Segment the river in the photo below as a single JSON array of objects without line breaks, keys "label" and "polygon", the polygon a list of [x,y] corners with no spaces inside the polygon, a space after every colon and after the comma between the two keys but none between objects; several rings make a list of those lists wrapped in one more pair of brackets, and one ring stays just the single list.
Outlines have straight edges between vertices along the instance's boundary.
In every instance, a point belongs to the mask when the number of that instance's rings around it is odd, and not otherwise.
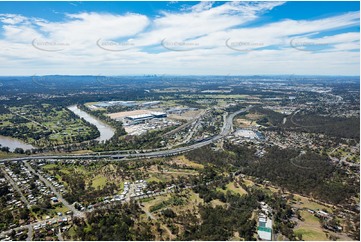
[{"label": "river", "polygon": [[[115,133],[115,129],[96,118],[81,110],[75,105],[71,106],[69,106],[68,109],[80,117],[83,118],[90,123],[95,125],[99,131],[100,133],[100,137],[95,140],[102,141],[109,140],[114,134]],[[16,147],[17,148],[21,148],[25,150],[30,149],[37,148],[20,140],[15,138],[0,135],[0,142],[1,146],[10,148],[10,151],[14,151]]]},{"label": "river", "polygon": [[18,139],[6,136],[4,136],[0,135],[0,142],[1,146],[5,147],[9,147],[11,152],[15,150],[15,148],[21,148],[25,150],[30,149],[36,148],[35,147],[22,141]]},{"label": "river", "polygon": [[99,142],[109,140],[114,134],[115,133],[115,129],[112,127],[103,122],[98,119],[79,109],[76,105],[72,105],[72,106],[67,107],[68,109],[78,116],[85,119],[87,121],[92,124],[96,126],[100,133],[100,138],[99,136],[96,140],[101,141]]}]

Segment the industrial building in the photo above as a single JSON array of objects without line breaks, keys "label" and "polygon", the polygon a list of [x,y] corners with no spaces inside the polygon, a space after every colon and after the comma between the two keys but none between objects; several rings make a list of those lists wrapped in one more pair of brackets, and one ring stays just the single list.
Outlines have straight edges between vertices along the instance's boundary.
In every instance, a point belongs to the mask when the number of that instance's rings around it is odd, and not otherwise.
[{"label": "industrial building", "polygon": [[154,105],[158,105],[162,102],[160,101],[152,101],[148,102],[145,102],[140,104],[140,106],[147,107],[156,106]]},{"label": "industrial building", "polygon": [[104,108],[112,106],[119,106],[130,107],[137,106],[137,103],[134,101],[107,101],[105,102],[101,102],[91,105],[97,108]]},{"label": "industrial building", "polygon": [[[272,221],[266,217],[259,217],[259,224],[257,232],[258,234],[259,239],[262,240],[271,241],[272,239],[272,228],[270,228]],[[267,224],[267,222],[270,222],[270,224]]]},{"label": "industrial building", "polygon": [[126,116],[124,119],[125,122],[132,125],[147,122],[145,121],[157,118],[166,118],[167,116],[167,114],[163,112],[152,112],[148,114],[133,115],[131,116]]},{"label": "industrial building", "polygon": [[129,116],[125,117],[125,121],[132,124],[136,124],[145,122],[145,121],[153,118],[154,117],[150,114],[139,114],[141,115],[137,115]]},{"label": "industrial building", "polygon": [[259,131],[250,129],[238,129],[234,134],[235,137],[241,137],[245,139],[256,140],[263,140],[264,138],[264,137]]},{"label": "industrial building", "polygon": [[257,233],[260,240],[272,241],[272,226],[273,222],[271,217],[272,215],[271,208],[269,208],[269,206],[263,202],[261,202],[261,210],[259,214],[258,215],[258,222]]},{"label": "industrial building", "polygon": [[163,112],[151,112],[151,115],[155,118],[166,118],[167,116],[167,114]]},{"label": "industrial building", "polygon": [[93,107],[98,108],[104,108],[114,106],[133,107],[139,106],[144,107],[149,107],[153,106],[158,105],[162,102],[160,101],[153,101],[140,103],[135,101],[106,101],[102,102],[99,102],[92,105]]}]

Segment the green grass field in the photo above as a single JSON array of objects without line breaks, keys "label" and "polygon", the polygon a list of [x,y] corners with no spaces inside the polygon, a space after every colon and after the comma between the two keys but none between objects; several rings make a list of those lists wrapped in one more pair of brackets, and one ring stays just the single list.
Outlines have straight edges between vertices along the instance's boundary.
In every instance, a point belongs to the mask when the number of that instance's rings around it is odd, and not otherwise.
[{"label": "green grass field", "polygon": [[[59,145],[73,143],[90,139],[91,133],[94,137],[96,131],[86,123],[76,116],[74,117],[70,110],[65,108],[52,106],[48,104],[44,104],[40,105],[26,105],[19,107],[13,106],[8,109],[11,113],[1,114],[0,117],[0,134],[3,129],[7,136],[17,138],[38,147],[42,147],[52,145]],[[23,132],[16,132],[19,130],[23,130]]]},{"label": "green grass field", "polygon": [[328,240],[325,233],[323,231],[320,223],[318,218],[317,218],[308,212],[306,211],[301,211],[300,213],[304,221],[300,222],[294,231],[294,232],[296,236],[300,234],[302,235],[302,239],[307,241],[311,241],[318,240],[316,241]]},{"label": "green grass field", "polygon": [[64,214],[68,211],[70,210],[66,207],[62,205],[63,206],[57,206],[55,209],[54,208],[55,212],[60,212]]},{"label": "green grass field", "polygon": [[56,168],[58,165],[54,164],[46,164],[48,165],[44,165],[42,168],[46,170],[48,170]]},{"label": "green grass field", "polygon": [[235,187],[234,183],[233,182],[229,182],[231,183],[227,184],[226,188],[228,188],[225,190],[228,190],[232,192],[237,193],[241,195],[244,195],[248,193],[242,188],[242,187],[238,185],[238,187]]},{"label": "green grass field", "polygon": [[309,241],[323,241],[328,240],[324,232],[323,233],[321,229],[316,228],[308,227],[310,228],[305,228],[295,229],[294,232],[297,237],[300,233],[302,236],[302,240]]},{"label": "green grass field", "polygon": [[99,175],[95,177],[92,181],[92,187],[94,187],[96,189],[100,188],[100,189],[104,187],[105,186],[107,181],[106,177],[102,176],[103,175]]},{"label": "green grass field", "polygon": [[11,153],[3,152],[0,151],[0,158],[3,159],[9,158],[23,156],[27,156],[24,154],[25,155]]},{"label": "green grass field", "polygon": [[146,179],[147,182],[160,182],[163,181],[158,178],[154,176],[149,177],[151,178]]}]

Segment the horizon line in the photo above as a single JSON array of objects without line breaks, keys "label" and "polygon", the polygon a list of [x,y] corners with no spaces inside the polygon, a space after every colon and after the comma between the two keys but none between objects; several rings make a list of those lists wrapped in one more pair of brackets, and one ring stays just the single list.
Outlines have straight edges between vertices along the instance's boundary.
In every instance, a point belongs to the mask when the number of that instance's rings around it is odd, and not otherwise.
[{"label": "horizon line", "polygon": [[187,75],[165,74],[141,74],[143,75],[138,74],[118,75],[103,75],[81,74],[46,74],[44,75],[0,75],[0,77],[26,77],[47,76],[69,76],[73,77],[88,76],[95,77],[99,76],[114,77],[168,77],[194,77],[192,76],[199,77],[217,77],[222,76],[220,77],[231,76],[247,77],[252,76],[264,76],[268,77],[275,76],[297,76],[318,77],[360,77],[360,75],[332,75],[324,74],[326,75],[314,74],[252,74],[244,75],[238,74],[230,75],[232,74],[221,75],[223,74],[209,75],[195,74]]}]

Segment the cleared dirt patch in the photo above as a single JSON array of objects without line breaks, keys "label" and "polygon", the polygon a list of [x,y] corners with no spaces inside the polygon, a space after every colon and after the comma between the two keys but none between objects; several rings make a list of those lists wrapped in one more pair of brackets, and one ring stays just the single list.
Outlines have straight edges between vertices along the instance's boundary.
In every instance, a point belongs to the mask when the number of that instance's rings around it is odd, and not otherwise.
[{"label": "cleared dirt patch", "polygon": [[172,164],[183,165],[189,167],[191,167],[197,169],[202,169],[205,167],[201,164],[200,164],[193,162],[189,160],[183,155],[181,156],[176,157],[171,161],[169,162]]},{"label": "cleared dirt patch", "polygon": [[172,114],[168,116],[169,118],[177,120],[185,120],[187,121],[192,120],[200,116],[204,111],[202,110],[198,110],[196,111],[188,111],[184,113],[179,115],[175,114]]},{"label": "cleared dirt patch", "polygon": [[244,116],[246,117],[246,118],[250,120],[254,120],[252,121],[257,120],[261,118],[265,116],[263,114],[259,114],[251,113]]},{"label": "cleared dirt patch", "polygon": [[238,118],[235,121],[236,126],[241,127],[250,127],[253,123],[254,122],[246,119]]}]

